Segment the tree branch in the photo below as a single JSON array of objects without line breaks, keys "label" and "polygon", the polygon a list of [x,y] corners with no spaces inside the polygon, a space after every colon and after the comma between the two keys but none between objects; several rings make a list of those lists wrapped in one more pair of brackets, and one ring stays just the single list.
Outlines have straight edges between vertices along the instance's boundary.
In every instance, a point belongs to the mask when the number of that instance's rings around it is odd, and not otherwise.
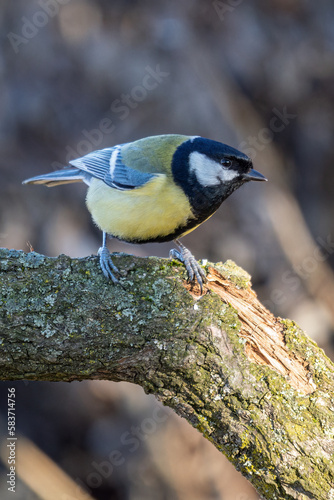
[{"label": "tree branch", "polygon": [[260,303],[251,287],[248,274],[230,261],[208,267],[208,280],[204,296],[200,298],[198,289],[186,283],[184,269],[174,262],[156,258],[139,258],[119,254],[112,258],[124,274],[118,287],[107,282],[99,269],[96,257],[73,259],[63,255],[56,258],[48,258],[39,254],[0,249],[0,324],[1,328],[0,375],[1,380],[27,379],[32,380],[67,381],[89,379],[104,379],[133,382],[140,385],[185,418],[229,458],[266,499],[334,499],[334,366],[317,346],[292,321],[276,318]]}]

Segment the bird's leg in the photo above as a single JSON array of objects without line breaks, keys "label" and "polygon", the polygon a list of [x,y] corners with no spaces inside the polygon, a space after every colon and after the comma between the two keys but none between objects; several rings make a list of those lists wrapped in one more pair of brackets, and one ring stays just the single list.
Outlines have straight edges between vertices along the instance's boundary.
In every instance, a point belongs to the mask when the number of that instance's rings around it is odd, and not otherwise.
[{"label": "bird's leg", "polygon": [[119,273],[117,267],[113,264],[110,253],[106,245],[106,236],[107,236],[105,232],[103,232],[103,238],[102,247],[100,247],[98,253],[100,260],[100,265],[104,275],[107,277],[105,278],[111,279],[114,283],[118,283],[118,279],[114,276],[113,272],[118,273]]},{"label": "bird's leg", "polygon": [[178,260],[184,264],[188,273],[189,281],[197,281],[200,287],[201,293],[203,292],[203,281],[206,281],[206,276],[203,270],[198,263],[195,258],[187,248],[178,240],[174,240],[176,244],[179,248],[179,250],[174,249],[170,250],[169,257]]}]

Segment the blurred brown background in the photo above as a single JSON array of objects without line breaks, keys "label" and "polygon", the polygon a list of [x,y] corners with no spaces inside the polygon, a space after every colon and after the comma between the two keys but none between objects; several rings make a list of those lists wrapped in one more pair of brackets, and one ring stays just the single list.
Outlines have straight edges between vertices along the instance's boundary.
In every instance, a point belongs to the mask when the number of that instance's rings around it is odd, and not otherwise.
[{"label": "blurred brown background", "polygon": [[[0,246],[55,255],[62,253],[77,257],[97,252],[101,237],[84,205],[85,187],[81,185],[48,188],[21,185],[22,179],[58,168],[71,159],[97,149],[151,135],[169,133],[200,135],[236,146],[253,157],[255,167],[269,177],[269,184],[248,184],[233,195],[214,217],[184,240],[197,257],[217,261],[231,258],[252,274],[254,287],[262,301],[277,315],[294,319],[333,357],[334,295],[333,147],[334,123],[334,5],[329,2],[244,0],[173,2],[86,0],[2,0],[0,11],[2,40],[0,56],[1,108],[0,133],[0,208]],[[145,396],[140,388],[126,384],[95,382],[63,384],[21,382],[1,384],[1,427],[5,423],[7,387],[17,387],[17,425],[21,438],[16,499],[83,498],[133,500],[172,500],[205,499],[254,500],[259,497],[207,441],[167,409],[164,414],[153,397]],[[131,246],[110,241],[110,249],[143,255],[167,256],[171,244]],[[6,483],[6,469],[2,465],[0,477],[0,498],[10,498]],[[73,491],[69,477],[88,492]]]}]

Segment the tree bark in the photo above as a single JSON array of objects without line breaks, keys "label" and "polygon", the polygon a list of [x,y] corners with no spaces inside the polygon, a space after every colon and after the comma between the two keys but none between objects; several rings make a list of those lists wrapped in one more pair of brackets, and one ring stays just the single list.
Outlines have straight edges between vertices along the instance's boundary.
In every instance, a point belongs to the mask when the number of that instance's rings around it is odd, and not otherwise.
[{"label": "tree bark", "polygon": [[133,382],[141,386],[186,419],[219,449],[252,483],[265,499],[334,499],[334,366],[314,342],[307,337],[293,321],[276,318],[260,303],[251,287],[250,276],[232,262],[207,266],[208,280],[202,298],[197,287],[187,284],[184,268],[174,261],[155,258],[138,258],[122,254],[114,255],[113,260],[122,273],[119,285],[115,286],[103,277],[96,258],[72,259],[63,255],[51,259],[35,253],[0,249],[0,380],[28,380],[67,381],[89,379],[104,379]]}]

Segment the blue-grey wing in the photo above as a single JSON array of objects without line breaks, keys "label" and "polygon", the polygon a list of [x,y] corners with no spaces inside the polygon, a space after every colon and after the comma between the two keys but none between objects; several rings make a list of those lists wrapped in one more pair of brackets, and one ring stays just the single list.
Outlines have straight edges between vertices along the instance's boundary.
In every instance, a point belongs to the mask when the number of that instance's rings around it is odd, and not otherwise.
[{"label": "blue-grey wing", "polygon": [[145,184],[154,177],[154,175],[146,172],[141,172],[124,164],[122,160],[121,150],[123,145],[119,145],[117,146],[95,151],[75,160],[68,162],[72,165],[86,172],[94,177],[104,181],[109,186],[121,190],[135,189]]}]

